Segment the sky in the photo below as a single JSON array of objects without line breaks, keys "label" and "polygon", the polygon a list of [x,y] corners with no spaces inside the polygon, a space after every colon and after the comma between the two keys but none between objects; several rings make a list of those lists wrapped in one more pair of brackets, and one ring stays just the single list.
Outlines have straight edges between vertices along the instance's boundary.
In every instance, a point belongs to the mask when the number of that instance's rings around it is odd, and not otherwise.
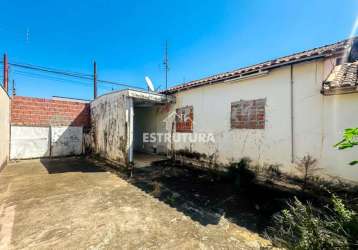
[{"label": "sky", "polygon": [[[143,88],[146,87],[144,76],[150,76],[156,88],[165,89],[165,74],[163,66],[164,43],[168,41],[169,66],[168,85],[170,86],[224,72],[304,50],[336,42],[347,38],[358,15],[358,0],[335,1],[327,0],[302,0],[298,1],[276,0],[269,1],[249,0],[182,0],[132,1],[114,0],[108,1],[102,0],[72,1],[68,0],[54,1],[37,0],[33,1],[1,0],[0,39],[0,53],[7,53],[10,63],[23,63],[64,70],[92,74],[94,59],[97,64],[98,78],[119,82]],[[89,99],[93,98],[93,82],[52,75],[10,67],[10,81],[14,80],[17,95],[49,98],[55,96]],[[99,94],[118,89],[118,86],[99,84]]]}]

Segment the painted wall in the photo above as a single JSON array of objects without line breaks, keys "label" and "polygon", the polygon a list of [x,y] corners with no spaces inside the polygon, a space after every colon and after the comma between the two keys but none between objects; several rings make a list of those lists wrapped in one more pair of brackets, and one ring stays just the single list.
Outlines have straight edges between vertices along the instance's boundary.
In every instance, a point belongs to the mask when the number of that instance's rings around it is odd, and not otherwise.
[{"label": "painted wall", "polygon": [[78,155],[83,153],[83,131],[90,126],[89,104],[81,102],[57,100],[53,100],[38,98],[16,96],[13,98],[11,108],[11,159],[21,159],[47,157],[54,156],[54,157],[61,156]]},{"label": "painted wall", "polygon": [[9,146],[10,126],[10,99],[9,97],[2,87],[0,85],[0,169],[5,166],[9,158]]},{"label": "painted wall", "polygon": [[[176,94],[176,104],[168,108],[156,107],[153,112],[157,114],[149,124],[162,124],[162,130],[158,126],[157,131],[165,131],[170,133],[174,116],[172,115],[176,108],[188,106],[194,106],[194,124],[193,133],[213,133],[216,143],[174,142],[174,150],[186,149],[213,157],[218,163],[225,164],[239,160],[243,157],[248,157],[261,164],[280,164],[288,171],[294,170],[291,159],[296,161],[308,153],[315,157],[325,173],[332,175],[358,180],[358,168],[349,166],[348,162],[357,158],[356,149],[344,151],[339,151],[333,148],[334,144],[341,139],[343,129],[348,127],[357,126],[358,122],[358,94],[352,94],[336,96],[322,96],[320,92],[322,82],[327,76],[334,65],[334,58],[327,60],[319,60],[297,64],[293,66],[293,115],[294,119],[293,124],[294,133],[293,142],[293,157],[291,153],[290,67],[290,66],[283,67],[270,71],[268,75],[237,81],[232,81],[183,91]],[[241,100],[252,100],[266,98],[266,104],[265,129],[230,129],[230,119],[231,103]],[[171,149],[168,143],[163,150]],[[152,144],[145,147],[152,147]]]},{"label": "painted wall", "polygon": [[91,132],[90,147],[93,153],[98,154],[102,157],[124,164],[127,163],[128,141],[127,142],[128,127],[128,123],[127,121],[129,116],[128,111],[128,98],[124,93],[118,92],[107,95],[104,95],[91,102]]}]

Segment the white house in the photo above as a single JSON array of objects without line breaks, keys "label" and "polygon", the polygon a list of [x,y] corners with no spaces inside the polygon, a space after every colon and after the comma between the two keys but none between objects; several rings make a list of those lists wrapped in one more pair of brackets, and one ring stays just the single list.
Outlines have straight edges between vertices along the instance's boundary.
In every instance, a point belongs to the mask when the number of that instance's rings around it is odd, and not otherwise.
[{"label": "white house", "polygon": [[[358,159],[358,155],[355,149],[340,151],[332,146],[342,138],[343,129],[358,126],[358,106],[357,63],[358,39],[349,39],[333,44],[283,57],[236,70],[193,81],[170,88],[160,94],[122,91],[102,96],[92,102],[91,107],[93,130],[93,150],[107,158],[128,162],[134,160],[133,152],[140,151],[169,154],[175,152],[179,154],[187,153],[197,160],[216,165],[223,166],[247,157],[260,164],[280,164],[282,168],[289,171],[297,160],[308,154],[312,155],[326,174],[358,180],[358,167],[347,165],[351,160]],[[204,141],[198,139],[202,135],[209,135],[211,139]],[[107,131],[117,131],[115,134]],[[110,147],[112,153],[107,153]]]}]

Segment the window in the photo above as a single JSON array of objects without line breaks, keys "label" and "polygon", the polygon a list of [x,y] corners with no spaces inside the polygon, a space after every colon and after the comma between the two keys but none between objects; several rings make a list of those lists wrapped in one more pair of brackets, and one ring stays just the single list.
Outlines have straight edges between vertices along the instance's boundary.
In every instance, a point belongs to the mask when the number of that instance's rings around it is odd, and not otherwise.
[{"label": "window", "polygon": [[231,129],[265,129],[265,109],[266,99],[257,99],[255,100],[242,100],[235,102],[231,104]]},{"label": "window", "polygon": [[176,132],[192,132],[193,130],[193,107],[191,106],[187,106],[189,107],[185,107],[176,109]]}]

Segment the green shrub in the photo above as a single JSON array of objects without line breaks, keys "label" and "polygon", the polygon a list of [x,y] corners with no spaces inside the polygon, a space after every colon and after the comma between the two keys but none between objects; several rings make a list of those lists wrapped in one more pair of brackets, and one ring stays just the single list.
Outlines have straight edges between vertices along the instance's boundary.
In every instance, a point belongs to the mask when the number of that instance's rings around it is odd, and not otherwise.
[{"label": "green shrub", "polygon": [[342,200],[337,197],[338,196],[333,195],[331,201],[333,205],[333,209],[335,217],[335,220],[339,222],[339,225],[341,225],[342,233],[343,234],[347,237],[348,242],[349,242],[351,247],[355,249],[358,249],[358,214],[354,211],[347,208],[346,207]]},{"label": "green shrub", "polygon": [[314,208],[310,203],[304,204],[296,198],[293,202],[288,204],[288,208],[283,210],[278,214],[273,217],[273,226],[267,229],[266,236],[277,246],[295,250],[342,249],[357,249],[358,245],[358,219],[357,215],[354,211],[347,209],[342,200],[333,195],[330,204],[320,209]]},{"label": "green shrub", "polygon": [[[341,150],[342,150],[354,147],[354,146],[358,146],[358,128],[348,128],[344,130],[343,139],[335,145],[333,146]],[[358,160],[355,160],[350,162],[350,165],[353,165],[358,164]]]}]

